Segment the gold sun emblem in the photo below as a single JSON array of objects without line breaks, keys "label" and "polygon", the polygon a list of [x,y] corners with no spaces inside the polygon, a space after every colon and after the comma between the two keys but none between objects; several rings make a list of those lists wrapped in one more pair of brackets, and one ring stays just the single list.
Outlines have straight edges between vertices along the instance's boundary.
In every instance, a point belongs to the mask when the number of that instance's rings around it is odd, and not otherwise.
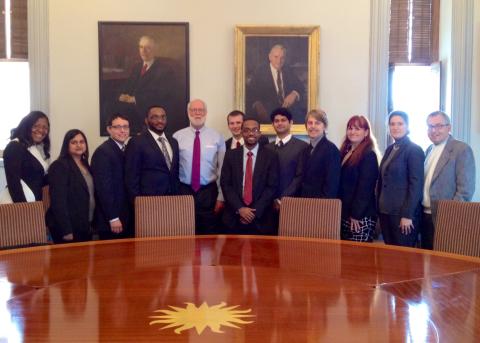
[{"label": "gold sun emblem", "polygon": [[220,329],[221,325],[236,328],[240,327],[234,324],[249,324],[254,321],[246,321],[241,318],[255,317],[250,314],[251,309],[241,310],[235,310],[240,305],[227,307],[225,302],[209,307],[205,301],[200,307],[196,307],[193,303],[186,303],[186,308],[168,306],[173,310],[157,310],[153,312],[162,313],[162,315],[150,316],[150,318],[157,319],[150,322],[149,325],[158,324],[169,324],[161,328],[162,329],[177,327],[174,331],[177,335],[183,331],[195,328],[199,336],[208,325],[213,332],[220,333],[224,333]]}]

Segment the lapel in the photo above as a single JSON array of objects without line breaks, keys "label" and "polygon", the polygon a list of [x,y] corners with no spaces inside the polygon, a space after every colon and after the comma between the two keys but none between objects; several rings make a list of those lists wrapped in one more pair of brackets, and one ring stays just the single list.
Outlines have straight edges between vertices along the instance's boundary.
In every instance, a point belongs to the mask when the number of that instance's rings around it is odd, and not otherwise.
[{"label": "lapel", "polygon": [[[157,154],[158,154],[165,165],[167,165],[166,164],[163,153],[159,145],[155,139],[150,132],[150,131],[147,130],[145,133],[147,137],[147,139],[149,143],[156,153]],[[172,145],[169,140],[170,145],[172,146]],[[168,136],[167,139],[168,141]]]},{"label": "lapel", "polygon": [[385,164],[384,168],[388,169],[392,162],[399,158],[399,157],[407,147],[407,146],[410,141],[408,137],[405,137],[398,146],[398,149],[395,154],[389,161],[389,158],[388,158],[393,151],[392,151],[394,147],[395,143],[390,146],[387,150],[387,151],[390,150],[390,152],[385,160],[386,161],[388,161],[388,164]]},{"label": "lapel", "polygon": [[231,152],[232,156],[233,172],[234,181],[236,186],[237,193],[239,194],[242,199],[243,197],[243,152],[244,148],[242,147],[238,149],[229,150],[229,155]]},{"label": "lapel", "polygon": [[111,138],[109,138],[107,142],[109,143],[107,143],[117,159],[122,160],[124,159],[124,153],[119,147],[115,141]]},{"label": "lapel", "polygon": [[265,165],[264,156],[263,158],[264,152],[264,148],[259,146],[257,153],[253,174],[253,181],[252,179],[253,187],[253,193],[255,193],[255,189],[258,189],[258,184],[260,181],[263,174],[263,170]]},{"label": "lapel", "polygon": [[71,181],[77,182],[81,185],[84,190],[89,194],[88,186],[87,185],[84,177],[80,169],[72,158],[69,158],[68,161],[70,168],[72,171],[73,180]]},{"label": "lapel", "polygon": [[442,170],[448,162],[449,161],[451,152],[453,149],[451,142],[452,137],[450,135],[435,168],[434,173],[432,177],[432,184],[436,178],[438,178],[439,175]]},{"label": "lapel", "polygon": [[[167,139],[167,140],[170,145],[172,152],[171,161],[173,167],[174,161],[178,160],[177,159],[178,150],[174,147],[177,146],[173,143],[173,139],[171,136],[167,135],[165,135]],[[162,155],[163,157],[163,152]]]}]

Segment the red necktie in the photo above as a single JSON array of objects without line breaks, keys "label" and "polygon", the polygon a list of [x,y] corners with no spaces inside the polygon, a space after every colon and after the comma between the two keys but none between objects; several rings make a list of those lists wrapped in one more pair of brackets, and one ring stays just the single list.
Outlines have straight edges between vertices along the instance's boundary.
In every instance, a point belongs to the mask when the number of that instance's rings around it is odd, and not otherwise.
[{"label": "red necktie", "polygon": [[236,143],[236,148],[242,147],[241,146],[241,144],[238,140]]},{"label": "red necktie", "polygon": [[253,157],[252,159],[253,154],[250,150],[247,154],[248,158],[247,159],[245,173],[244,187],[243,198],[244,202],[247,206],[251,204],[252,202],[252,187],[253,165]]},{"label": "red necktie", "polygon": [[191,185],[192,189],[196,192],[200,189],[200,156],[201,158],[200,149],[200,136],[199,138],[200,131],[196,130],[198,131],[195,131],[195,136],[193,150],[192,170],[191,177]]},{"label": "red necktie", "polygon": [[142,77],[146,72],[147,70],[147,64],[145,64],[147,63],[143,64],[143,66],[141,70],[141,73],[140,73]]}]

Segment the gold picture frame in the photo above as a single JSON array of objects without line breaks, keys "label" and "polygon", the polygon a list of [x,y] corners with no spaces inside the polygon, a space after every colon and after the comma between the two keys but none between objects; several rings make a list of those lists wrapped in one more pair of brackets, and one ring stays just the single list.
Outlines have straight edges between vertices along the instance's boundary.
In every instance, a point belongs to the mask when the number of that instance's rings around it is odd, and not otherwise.
[{"label": "gold picture frame", "polygon": [[[281,101],[293,92],[294,101],[291,107],[294,123],[292,130],[292,134],[305,134],[304,118],[307,111],[317,107],[319,71],[319,58],[320,26],[247,26],[243,25],[235,27],[235,104],[236,108],[245,112],[247,116],[260,119],[262,134],[275,134],[268,115],[274,108],[282,106]],[[276,82],[273,75],[275,71],[273,64],[268,68],[270,64],[270,55],[274,56],[274,51],[278,51],[283,50],[283,61],[279,68],[282,76]],[[287,81],[297,86],[298,90],[288,85]],[[277,94],[280,82],[282,95]],[[275,106],[273,100],[277,101]]]}]

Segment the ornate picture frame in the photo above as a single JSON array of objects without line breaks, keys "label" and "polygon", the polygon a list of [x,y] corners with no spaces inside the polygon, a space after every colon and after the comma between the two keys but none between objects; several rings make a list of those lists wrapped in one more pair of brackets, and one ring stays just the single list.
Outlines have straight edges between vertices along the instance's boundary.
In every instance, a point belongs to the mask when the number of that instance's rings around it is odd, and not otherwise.
[{"label": "ornate picture frame", "polygon": [[[155,105],[163,107],[167,113],[168,119],[167,132],[172,133],[188,125],[188,117],[186,113],[186,107],[189,100],[189,24],[185,22],[106,22],[98,21],[99,49],[99,73],[100,135],[107,135],[106,122],[113,113],[123,114],[129,118],[132,136],[140,132],[144,126],[144,117],[149,107]],[[147,54],[141,48],[147,45],[150,50]],[[141,68],[147,64],[147,68],[144,72]],[[144,63],[147,57],[150,62]]]},{"label": "ornate picture frame", "polygon": [[246,26],[242,25],[235,28],[235,104],[236,108],[245,112],[247,116],[259,119],[263,134],[275,134],[269,115],[273,109],[283,106],[287,107],[292,111],[294,124],[292,128],[292,134],[305,134],[304,118],[308,110],[316,108],[318,93],[320,26]]}]

